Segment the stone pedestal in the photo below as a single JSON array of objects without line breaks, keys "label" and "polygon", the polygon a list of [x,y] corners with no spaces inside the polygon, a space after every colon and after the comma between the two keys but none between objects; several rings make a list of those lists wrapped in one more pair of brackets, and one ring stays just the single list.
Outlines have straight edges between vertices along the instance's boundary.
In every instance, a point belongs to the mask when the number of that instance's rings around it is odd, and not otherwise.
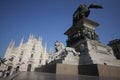
[{"label": "stone pedestal", "polygon": [[57,63],[55,64],[49,64],[44,66],[40,68],[36,68],[36,70],[34,71],[42,72],[55,73],[55,74],[64,75],[78,75],[78,65],[74,65],[64,64]]},{"label": "stone pedestal", "polygon": [[55,64],[57,65],[56,68],[56,74],[69,75],[78,75],[78,66],[76,65],[63,64]]},{"label": "stone pedestal", "polygon": [[120,71],[120,67],[114,66],[103,65],[99,64],[95,64],[81,65],[76,65],[62,64],[51,64],[47,65],[40,69],[42,69],[42,72],[54,73],[58,75],[66,75],[67,77],[67,75],[71,76],[69,75],[74,76],[84,75],[91,76],[95,76],[99,77],[99,80],[120,80],[120,75],[119,77]]},{"label": "stone pedestal", "polygon": [[79,65],[79,56],[75,56],[71,53],[68,53],[68,54],[64,59],[62,62],[62,64],[77,65]]},{"label": "stone pedestal", "polygon": [[98,41],[87,39],[86,40],[82,40],[72,46],[73,47],[77,50],[76,51],[80,52],[80,58],[79,63],[80,65],[93,64],[100,64],[107,65],[116,66],[120,66],[120,61],[116,59],[114,55],[113,56],[113,52],[111,48],[111,47],[103,45],[103,44]]},{"label": "stone pedestal", "polygon": [[80,52],[80,56],[79,59],[80,57],[79,63],[80,65],[93,64],[103,64],[107,65],[120,66],[120,61],[116,60],[116,58],[114,57],[112,49],[108,46],[103,45],[99,40],[99,38],[96,32],[95,33],[95,29],[99,24],[96,22],[87,18],[84,18],[80,20],[74,25],[72,25],[72,27],[68,29],[65,33],[65,35],[69,36],[68,37],[67,44],[67,46],[74,48],[77,52]]},{"label": "stone pedestal", "polygon": [[120,75],[119,77],[120,71],[120,67],[115,66],[111,66],[98,64],[92,64],[90,65],[79,65],[78,68],[78,74],[81,75],[86,75],[95,76],[99,76],[99,80],[120,80]]}]

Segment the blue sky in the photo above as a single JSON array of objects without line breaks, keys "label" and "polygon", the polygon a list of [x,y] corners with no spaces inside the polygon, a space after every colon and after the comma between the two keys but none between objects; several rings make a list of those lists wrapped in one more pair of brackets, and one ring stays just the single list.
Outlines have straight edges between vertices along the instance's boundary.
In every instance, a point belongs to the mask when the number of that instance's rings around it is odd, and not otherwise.
[{"label": "blue sky", "polygon": [[11,40],[15,40],[16,42],[16,47],[20,42],[21,38],[24,37],[24,42],[26,42],[28,38],[30,33],[33,33],[36,38],[38,38],[38,36],[42,36],[43,40],[43,44],[44,46],[46,41],[48,46],[47,48],[53,48],[54,50],[54,42],[57,40],[62,41],[66,46],[66,42],[67,36],[64,35],[64,33],[67,29],[71,27],[72,23],[72,16],[74,12],[81,3],[85,3],[87,5],[94,3],[101,5],[105,8],[104,9],[94,10],[92,8],[90,16],[88,17],[91,19],[98,22],[100,24],[97,28],[96,30],[99,35],[100,39],[100,40],[103,44],[107,44],[108,42],[109,41],[113,39],[120,38],[120,4],[120,0],[0,0],[0,56],[3,56],[9,43]]}]

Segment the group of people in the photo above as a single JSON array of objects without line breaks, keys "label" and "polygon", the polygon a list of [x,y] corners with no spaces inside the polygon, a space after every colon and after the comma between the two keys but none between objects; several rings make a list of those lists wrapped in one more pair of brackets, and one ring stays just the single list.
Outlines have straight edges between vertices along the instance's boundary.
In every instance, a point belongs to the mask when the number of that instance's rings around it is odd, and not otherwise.
[{"label": "group of people", "polygon": [[9,70],[0,70],[0,78],[8,77],[9,76],[11,71]]},{"label": "group of people", "polygon": [[9,76],[18,72],[20,70],[18,68],[14,68],[14,70],[11,69],[13,68],[5,70],[0,70],[0,78],[4,78]]}]

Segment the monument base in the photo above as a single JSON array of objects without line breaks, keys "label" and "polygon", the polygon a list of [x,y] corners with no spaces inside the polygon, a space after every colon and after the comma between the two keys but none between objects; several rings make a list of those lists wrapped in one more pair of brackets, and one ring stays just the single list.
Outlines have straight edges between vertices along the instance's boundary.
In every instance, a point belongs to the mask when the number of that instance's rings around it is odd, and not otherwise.
[{"label": "monument base", "polygon": [[76,65],[63,64],[56,64],[56,74],[60,74],[71,75],[78,75],[78,66]]},{"label": "monument base", "polygon": [[42,72],[54,73],[62,75],[64,74],[67,75],[78,75],[78,66],[76,65],[62,64],[56,63],[58,64],[50,64],[43,66],[40,68],[36,68],[35,71]]},{"label": "monument base", "polygon": [[95,64],[81,65],[76,65],[62,64],[49,64],[51,65],[47,65],[42,68],[38,69],[40,70],[35,69],[38,71],[46,72],[50,73],[54,73],[62,75],[72,75],[76,76],[83,75],[94,76],[98,76],[100,80],[119,80],[120,78],[119,73],[120,75],[120,67],[116,66],[112,66],[99,64]]},{"label": "monument base", "polygon": [[120,75],[120,67],[115,66],[111,66],[98,64],[93,64],[89,65],[79,65],[78,68],[78,74],[80,75],[84,75],[95,76],[99,76],[99,79],[102,80],[119,80],[120,78],[119,73]]}]

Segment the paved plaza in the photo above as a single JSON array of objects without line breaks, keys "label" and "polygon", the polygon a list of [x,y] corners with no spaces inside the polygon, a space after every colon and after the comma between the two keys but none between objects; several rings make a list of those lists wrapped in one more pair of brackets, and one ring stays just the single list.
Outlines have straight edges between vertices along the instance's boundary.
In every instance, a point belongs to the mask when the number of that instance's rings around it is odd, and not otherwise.
[{"label": "paved plaza", "polygon": [[60,75],[49,73],[35,72],[21,72],[20,74],[15,77],[10,79],[11,80],[11,79],[14,80],[98,80],[98,77],[94,76],[87,76],[81,75],[77,76],[65,75]]}]

